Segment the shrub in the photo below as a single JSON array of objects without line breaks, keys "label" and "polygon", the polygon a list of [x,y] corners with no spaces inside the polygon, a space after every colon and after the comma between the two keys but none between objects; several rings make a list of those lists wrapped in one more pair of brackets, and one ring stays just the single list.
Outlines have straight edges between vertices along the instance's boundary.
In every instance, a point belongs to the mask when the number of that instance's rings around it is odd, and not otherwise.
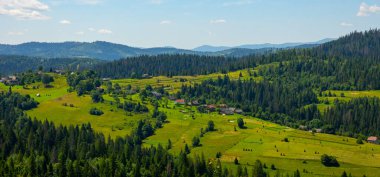
[{"label": "shrub", "polygon": [[239,164],[239,162],[237,158],[234,159],[234,164],[237,165]]},{"label": "shrub", "polygon": [[238,127],[242,129],[245,128],[243,119],[242,118],[238,118],[237,121]]},{"label": "shrub", "polygon": [[326,154],[323,154],[321,157],[321,163],[326,166],[329,167],[338,167],[340,166],[338,162],[334,156],[330,156]]},{"label": "shrub", "polygon": [[276,170],[276,168],[274,164],[272,164],[271,167],[272,170]]},{"label": "shrub", "polygon": [[192,145],[193,147],[197,147],[200,146],[200,141],[199,137],[195,137],[197,136],[193,137],[192,141]]},{"label": "shrub", "polygon": [[216,158],[220,158],[222,156],[221,152],[217,152],[216,154]]},{"label": "shrub", "polygon": [[91,108],[89,113],[92,115],[100,116],[100,115],[104,114],[102,110],[95,108]]},{"label": "shrub", "polygon": [[215,129],[215,125],[213,121],[211,119],[208,123],[207,131],[214,131]]}]

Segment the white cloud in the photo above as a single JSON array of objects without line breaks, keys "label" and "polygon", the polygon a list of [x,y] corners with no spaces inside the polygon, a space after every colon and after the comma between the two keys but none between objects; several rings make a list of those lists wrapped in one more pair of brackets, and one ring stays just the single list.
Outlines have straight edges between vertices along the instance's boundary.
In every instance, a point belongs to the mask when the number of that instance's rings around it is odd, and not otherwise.
[{"label": "white cloud", "polygon": [[341,26],[348,27],[352,27],[353,25],[353,24],[345,22],[340,23]]},{"label": "white cloud", "polygon": [[368,16],[372,13],[380,13],[380,6],[374,5],[370,6],[363,2],[363,4],[362,2],[359,8],[359,13],[358,11],[357,16],[362,17]]},{"label": "white cloud", "polygon": [[97,32],[100,34],[112,34],[113,32],[111,30],[107,29],[99,29]]},{"label": "white cloud", "polygon": [[90,31],[95,31],[97,30],[91,27],[87,29]]},{"label": "white cloud", "polygon": [[220,24],[228,22],[224,19],[217,19],[215,20],[211,20],[210,23],[213,24]]},{"label": "white cloud", "polygon": [[6,34],[13,36],[19,36],[24,35],[24,32],[18,31],[11,31],[13,32],[9,32]]},{"label": "white cloud", "polygon": [[232,1],[223,3],[223,6],[238,6],[251,4],[254,2],[251,0],[240,0],[236,1]]},{"label": "white cloud", "polygon": [[79,31],[74,34],[78,35],[84,35],[85,33],[83,31]]},{"label": "white cloud", "polygon": [[6,15],[13,16],[20,19],[33,20],[42,20],[49,19],[49,17],[42,14],[43,11],[45,11],[49,10],[49,6],[43,3],[38,0],[0,0],[0,15]]},{"label": "white cloud", "polygon": [[168,20],[164,20],[159,23],[162,25],[172,24],[172,21]]},{"label": "white cloud", "polygon": [[67,20],[62,20],[61,19],[60,24],[68,25],[71,24],[71,21]]}]

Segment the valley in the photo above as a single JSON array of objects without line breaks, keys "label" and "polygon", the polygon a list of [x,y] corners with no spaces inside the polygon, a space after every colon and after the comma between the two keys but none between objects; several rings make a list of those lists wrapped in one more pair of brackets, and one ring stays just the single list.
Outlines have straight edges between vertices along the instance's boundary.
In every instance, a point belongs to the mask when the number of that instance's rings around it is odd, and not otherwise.
[{"label": "valley", "polygon": [[[187,143],[191,148],[190,156],[202,155],[216,163],[216,154],[221,153],[220,161],[227,167],[234,167],[234,159],[238,159],[240,165],[250,167],[257,159],[266,165],[268,174],[273,175],[279,172],[284,173],[291,173],[296,170],[300,171],[303,176],[333,176],[338,175],[345,171],[355,176],[365,175],[375,177],[380,167],[380,147],[369,143],[357,144],[355,138],[304,131],[280,125],[249,116],[237,115],[223,115],[215,112],[207,113],[198,113],[197,106],[179,105],[164,96],[158,103],[159,111],[163,112],[168,116],[167,121],[162,128],[157,129],[154,135],[145,139],[143,145],[147,147],[160,145],[167,146],[169,138],[173,147],[168,151],[173,154],[177,154],[184,149]],[[77,96],[74,92],[68,92],[69,87],[65,76],[51,74],[54,78],[50,88],[45,88],[41,82],[29,84],[24,88],[20,86],[13,86],[11,91],[29,95],[39,102],[38,107],[26,112],[28,116],[42,121],[46,120],[51,121],[57,125],[78,125],[90,123],[94,130],[112,138],[122,137],[130,133],[139,120],[150,119],[152,112],[146,113],[129,113],[117,107],[115,97],[111,94],[104,94],[104,103],[93,103],[90,95]],[[143,88],[148,85],[157,88],[164,87],[170,93],[175,93],[180,90],[183,84],[192,85],[207,80],[224,76],[224,74],[212,74],[196,76],[177,76],[170,78],[161,76],[144,79],[125,79],[111,80],[113,84],[118,84],[124,89],[129,85],[133,88]],[[332,102],[336,99],[347,101],[353,98],[370,96],[380,97],[380,91],[331,91],[325,91],[319,99],[330,101],[329,107],[334,106]],[[255,79],[258,83],[263,78],[250,76],[247,69],[227,73],[230,78],[236,80],[244,80]],[[211,120],[215,123],[215,131],[205,133],[200,139],[201,147],[191,147],[193,137],[201,135],[201,129],[206,129],[207,122]],[[340,163],[340,167],[325,167],[320,162],[321,153],[335,156]],[[152,111],[154,107],[149,100],[142,101],[138,92],[117,99],[143,103]],[[105,112],[100,116],[94,116],[87,113],[93,106]],[[246,128],[242,129],[237,126],[237,118],[243,118]],[[7,92],[9,88],[1,83],[0,90]],[[258,69],[250,69],[250,72],[257,72]],[[275,169],[270,169],[273,163]],[[290,141],[284,142],[285,137]]]}]

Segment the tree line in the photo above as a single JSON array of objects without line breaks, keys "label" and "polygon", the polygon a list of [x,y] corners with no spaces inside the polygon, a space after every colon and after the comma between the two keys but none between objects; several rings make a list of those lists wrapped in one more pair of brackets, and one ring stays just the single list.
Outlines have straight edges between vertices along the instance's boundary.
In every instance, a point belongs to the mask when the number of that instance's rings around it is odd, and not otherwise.
[{"label": "tree line", "polygon": [[[233,172],[231,168],[222,167],[220,160],[205,159],[203,155],[199,156],[195,154],[192,159],[184,150],[177,155],[173,155],[168,152],[168,149],[160,145],[156,146],[144,147],[142,144],[143,139],[153,134],[154,130],[148,121],[139,121],[131,134],[124,137],[118,137],[114,139],[105,137],[102,133],[98,133],[93,130],[90,124],[63,126],[54,124],[48,121],[41,121],[34,119],[30,119],[23,111],[34,108],[38,105],[32,98],[8,91],[0,93],[0,176],[62,176],[60,177],[73,176],[133,176],[137,177],[142,176],[216,176],[220,177],[235,176],[248,176],[247,167],[238,166],[237,172]],[[265,176],[266,173],[262,166],[261,162],[257,161],[255,165],[252,169],[252,176]],[[156,116],[160,115],[159,111]]]}]

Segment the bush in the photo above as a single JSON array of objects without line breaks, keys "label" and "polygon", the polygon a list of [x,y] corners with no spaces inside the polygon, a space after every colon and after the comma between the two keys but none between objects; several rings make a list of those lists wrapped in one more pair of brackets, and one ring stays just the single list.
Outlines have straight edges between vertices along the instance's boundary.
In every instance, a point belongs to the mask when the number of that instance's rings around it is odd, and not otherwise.
[{"label": "bush", "polygon": [[101,92],[96,90],[97,91],[92,91],[91,96],[92,100],[94,103],[103,102],[104,100],[102,96],[102,93]]},{"label": "bush", "polygon": [[193,147],[197,147],[200,146],[200,141],[199,137],[195,137],[197,136],[193,137],[192,141],[192,145]]},{"label": "bush", "polygon": [[215,129],[215,125],[213,121],[211,119],[208,123],[207,131],[214,131]]},{"label": "bush", "polygon": [[234,164],[237,165],[239,164],[239,162],[237,158],[234,159]]},{"label": "bush", "polygon": [[363,135],[359,134],[357,138],[357,139],[356,143],[359,144],[364,144],[363,141],[364,139],[365,141],[365,137]]},{"label": "bush", "polygon": [[47,85],[51,83],[52,82],[54,82],[54,80],[52,76],[45,74],[43,76],[42,74],[41,80],[44,85]]},{"label": "bush", "polygon": [[91,108],[89,113],[92,115],[100,116],[100,115],[104,114],[102,110],[95,108]]},{"label": "bush", "polygon": [[334,156],[330,156],[326,154],[323,154],[321,157],[321,163],[326,166],[329,167],[338,167],[340,166],[338,162]]},{"label": "bush", "polygon": [[245,128],[243,119],[242,118],[238,118],[237,121],[238,127],[242,129],[244,129]]},{"label": "bush", "polygon": [[216,158],[220,158],[222,156],[221,152],[217,152],[216,154]]},{"label": "bush", "polygon": [[360,138],[358,138],[356,142],[358,144],[364,144],[362,139]]}]

